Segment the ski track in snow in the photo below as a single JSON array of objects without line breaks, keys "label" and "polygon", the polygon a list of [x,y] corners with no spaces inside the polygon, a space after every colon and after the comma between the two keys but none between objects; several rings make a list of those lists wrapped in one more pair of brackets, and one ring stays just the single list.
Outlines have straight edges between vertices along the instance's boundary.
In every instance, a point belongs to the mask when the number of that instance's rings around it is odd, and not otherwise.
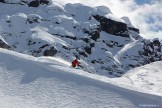
[{"label": "ski track in snow", "polygon": [[[11,51],[0,49],[0,88],[0,108],[43,108],[139,108],[144,108],[144,105],[156,105],[157,108],[161,108],[161,97],[154,95],[139,92],[126,89],[127,88],[121,88],[111,84],[112,82],[105,77],[100,76],[92,74],[79,70],[71,68],[67,65],[62,65],[57,60],[47,57],[47,60],[45,57],[39,58],[32,57],[27,55],[21,54]],[[49,61],[50,64],[45,64]]]}]

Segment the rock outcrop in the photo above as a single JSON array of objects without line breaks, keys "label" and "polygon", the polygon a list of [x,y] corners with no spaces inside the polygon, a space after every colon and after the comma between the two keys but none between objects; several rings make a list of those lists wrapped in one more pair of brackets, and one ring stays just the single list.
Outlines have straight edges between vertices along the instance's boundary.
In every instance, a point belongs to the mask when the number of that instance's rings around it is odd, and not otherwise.
[{"label": "rock outcrop", "polygon": [[100,30],[104,31],[110,34],[124,37],[129,37],[128,30],[131,30],[135,32],[140,33],[139,29],[135,28],[136,27],[131,27],[125,23],[116,21],[111,19],[109,19],[103,16],[97,15],[93,15],[93,16],[96,20],[100,22]]},{"label": "rock outcrop", "polygon": [[115,21],[111,19],[109,19],[103,16],[97,15],[93,15],[94,18],[99,22],[100,22],[100,26],[101,30],[106,32],[110,34],[124,37],[129,37],[128,31],[127,24],[120,22]]},{"label": "rock outcrop", "polygon": [[30,7],[37,7],[41,4],[48,4],[50,2],[47,0],[34,0],[28,3],[29,8]]},{"label": "rock outcrop", "polygon": [[37,7],[41,4],[40,3],[39,1],[30,1],[32,2],[28,3],[28,6],[31,7]]},{"label": "rock outcrop", "polygon": [[153,39],[152,41],[150,40],[146,40],[144,41],[144,45],[143,50],[144,48],[144,53],[142,53],[146,56],[150,56],[152,57],[148,60],[151,62],[157,61],[158,60],[162,60],[161,49],[161,44],[158,38]]},{"label": "rock outcrop", "polygon": [[0,48],[10,49],[11,48],[4,40],[0,35]]},{"label": "rock outcrop", "polygon": [[49,51],[48,49],[43,52],[43,55],[46,56],[53,56],[57,53],[57,49],[53,46],[54,47],[50,47]]}]

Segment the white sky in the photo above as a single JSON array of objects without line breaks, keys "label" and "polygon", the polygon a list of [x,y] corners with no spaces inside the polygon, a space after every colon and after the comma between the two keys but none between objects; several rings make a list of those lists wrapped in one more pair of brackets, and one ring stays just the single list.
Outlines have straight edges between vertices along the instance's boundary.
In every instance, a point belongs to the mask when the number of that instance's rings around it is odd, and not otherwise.
[{"label": "white sky", "polygon": [[150,3],[146,4],[142,4],[138,5],[135,0],[97,0],[99,1],[93,0],[56,0],[52,0],[57,2],[65,4],[66,3],[81,3],[92,6],[104,5],[110,8],[110,9],[114,15],[119,17],[119,18],[123,16],[127,16],[129,17],[131,21],[134,26],[140,29],[140,32],[143,37],[150,39],[155,38],[160,38],[162,41],[162,0],[152,0]]}]

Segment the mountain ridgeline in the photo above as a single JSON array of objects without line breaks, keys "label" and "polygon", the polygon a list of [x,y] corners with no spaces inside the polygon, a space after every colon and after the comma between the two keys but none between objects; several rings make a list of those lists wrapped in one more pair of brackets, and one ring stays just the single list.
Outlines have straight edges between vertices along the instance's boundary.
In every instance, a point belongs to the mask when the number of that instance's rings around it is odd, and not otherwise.
[{"label": "mountain ridgeline", "polygon": [[38,1],[34,1],[18,0],[13,3],[5,0],[0,0],[0,47],[26,54],[27,54],[39,57],[40,56],[58,56],[63,58],[71,62],[77,55],[79,57],[83,70],[88,67],[95,70],[96,74],[104,75],[110,77],[119,77],[129,70],[133,68],[148,64],[152,62],[162,60],[162,50],[160,41],[157,38],[152,40],[146,39],[140,36],[140,30],[132,25],[128,17],[116,18],[112,13],[109,8],[104,6],[92,7],[81,4],[69,4],[61,5],[57,3],[46,0]]}]

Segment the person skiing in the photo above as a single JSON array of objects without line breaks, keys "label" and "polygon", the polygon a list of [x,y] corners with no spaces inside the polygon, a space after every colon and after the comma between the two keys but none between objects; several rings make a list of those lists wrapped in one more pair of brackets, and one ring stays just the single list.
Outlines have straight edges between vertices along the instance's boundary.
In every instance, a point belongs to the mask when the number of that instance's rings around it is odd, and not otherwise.
[{"label": "person skiing", "polygon": [[76,57],[76,59],[72,61],[72,67],[74,68],[79,65],[78,59]]}]

